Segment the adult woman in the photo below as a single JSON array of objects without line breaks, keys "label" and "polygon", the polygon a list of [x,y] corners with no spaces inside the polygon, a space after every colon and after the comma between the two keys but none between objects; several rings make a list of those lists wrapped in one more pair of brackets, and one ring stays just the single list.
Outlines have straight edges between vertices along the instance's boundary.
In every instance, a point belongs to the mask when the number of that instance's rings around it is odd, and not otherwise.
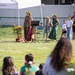
[{"label": "adult woman", "polygon": [[16,73],[15,68],[12,57],[8,56],[4,58],[3,61],[2,74],[3,75],[18,75],[18,73]]},{"label": "adult woman", "polygon": [[59,40],[51,54],[48,58],[43,68],[43,74],[46,75],[73,75],[69,73],[68,72],[66,68],[68,65],[66,62],[70,62],[72,58],[72,46],[70,40],[67,38],[61,37],[63,38],[59,38],[61,39]]},{"label": "adult woman", "polygon": [[57,16],[55,15],[53,15],[53,26],[51,31],[49,35],[49,38],[52,39],[56,40],[57,39],[56,34],[57,36],[57,31],[59,22]]},{"label": "adult woman", "polygon": [[24,21],[24,37],[25,41],[31,41],[32,31],[31,21],[32,21],[31,13],[28,11],[27,10],[26,15]]},{"label": "adult woman", "polygon": [[73,39],[75,39],[75,11],[73,17],[72,15],[73,25]]},{"label": "adult woman", "polygon": [[[33,64],[34,57],[33,56],[30,52],[29,54],[26,54],[25,57],[25,62],[24,66],[21,67],[20,75],[30,75],[34,75],[37,70],[38,70],[36,66],[34,65]],[[28,73],[29,73],[30,74],[28,74]]]}]

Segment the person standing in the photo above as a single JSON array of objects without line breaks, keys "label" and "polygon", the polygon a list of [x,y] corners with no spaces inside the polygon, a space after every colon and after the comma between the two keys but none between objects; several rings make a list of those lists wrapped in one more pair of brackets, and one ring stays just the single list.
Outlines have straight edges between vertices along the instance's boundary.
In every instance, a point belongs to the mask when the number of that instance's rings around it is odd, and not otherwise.
[{"label": "person standing", "polygon": [[72,16],[73,22],[73,39],[75,39],[75,12],[74,10],[74,15]]},{"label": "person standing", "polygon": [[66,20],[63,20],[62,31],[61,37],[66,37],[67,28],[66,25]]},{"label": "person standing", "polygon": [[45,29],[46,35],[46,41],[47,41],[49,34],[50,30],[52,26],[52,21],[51,23],[50,17],[46,17],[46,25]]},{"label": "person standing", "polygon": [[67,38],[69,38],[69,40],[72,40],[72,31],[73,21],[71,20],[71,16],[69,14],[68,19],[66,24],[67,28]]},{"label": "person standing", "polygon": [[58,18],[56,15],[53,15],[53,26],[51,31],[49,35],[49,38],[55,40],[57,39],[57,32],[59,23]]},{"label": "person standing", "polygon": [[26,15],[24,21],[24,37],[25,43],[27,41],[31,41],[32,31],[31,21],[32,21],[31,13],[28,11],[26,11]]}]

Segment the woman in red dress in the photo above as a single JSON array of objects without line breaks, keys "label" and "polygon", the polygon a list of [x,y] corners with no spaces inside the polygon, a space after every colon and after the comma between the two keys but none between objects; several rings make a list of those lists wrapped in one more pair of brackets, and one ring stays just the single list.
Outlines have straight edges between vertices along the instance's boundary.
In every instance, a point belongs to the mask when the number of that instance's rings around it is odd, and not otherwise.
[{"label": "woman in red dress", "polygon": [[28,11],[27,10],[26,15],[24,21],[24,35],[25,43],[27,41],[31,41],[32,31],[31,21],[32,21],[31,13]]}]

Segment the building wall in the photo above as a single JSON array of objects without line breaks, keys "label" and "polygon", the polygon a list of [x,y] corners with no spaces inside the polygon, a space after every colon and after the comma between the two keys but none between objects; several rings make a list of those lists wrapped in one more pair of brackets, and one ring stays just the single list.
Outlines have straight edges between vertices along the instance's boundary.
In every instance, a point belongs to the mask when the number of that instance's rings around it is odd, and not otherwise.
[{"label": "building wall", "polygon": [[[52,17],[53,14],[56,14],[58,17],[60,22],[60,25],[62,25],[62,21],[63,19],[67,19],[67,18],[69,15],[73,15],[74,10],[75,11],[75,6],[72,5],[42,5],[42,7],[41,6],[33,7],[32,8],[21,9],[19,10],[20,11],[19,13],[20,13],[20,25],[23,25],[24,22],[24,18],[26,14],[25,12],[26,12],[26,10],[28,10],[32,12],[32,17],[34,17],[34,20],[39,20],[41,23],[42,21],[44,22],[41,17],[46,17],[46,16]],[[12,10],[10,9],[10,10],[9,9],[0,9],[0,25],[13,25],[15,23],[15,24],[18,24],[17,18],[16,17],[17,17],[18,13],[17,10]],[[41,10],[43,11],[41,12]],[[3,18],[3,17],[5,17]],[[42,14],[41,14],[42,13]]]}]

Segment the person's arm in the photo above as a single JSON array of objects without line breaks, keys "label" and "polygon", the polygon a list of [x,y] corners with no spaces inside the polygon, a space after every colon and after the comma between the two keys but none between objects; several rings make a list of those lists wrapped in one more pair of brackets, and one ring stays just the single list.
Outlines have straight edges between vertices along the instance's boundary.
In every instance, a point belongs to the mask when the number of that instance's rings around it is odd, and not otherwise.
[{"label": "person's arm", "polygon": [[50,27],[54,26],[53,25],[51,21],[50,23]]},{"label": "person's arm", "polygon": [[31,17],[31,21],[33,21],[32,15]]},{"label": "person's arm", "polygon": [[71,28],[73,25],[73,21],[71,19]]},{"label": "person's arm", "polygon": [[24,29],[25,27],[25,17],[24,19]]},{"label": "person's arm", "polygon": [[60,24],[59,20],[57,18],[57,21],[56,26]]}]

